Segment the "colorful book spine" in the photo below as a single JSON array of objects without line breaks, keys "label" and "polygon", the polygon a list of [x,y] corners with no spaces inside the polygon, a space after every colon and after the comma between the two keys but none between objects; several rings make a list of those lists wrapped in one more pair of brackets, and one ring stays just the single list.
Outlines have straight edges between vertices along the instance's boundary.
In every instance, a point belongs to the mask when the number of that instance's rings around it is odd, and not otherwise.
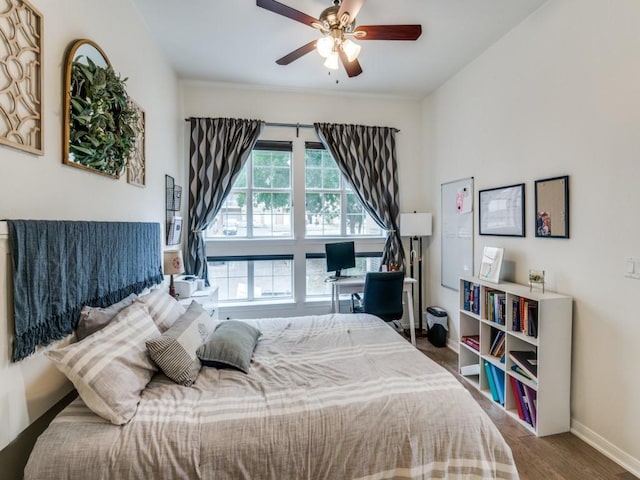
[{"label": "colorful book spine", "polygon": [[519,397],[523,403],[523,411],[525,418],[526,422],[533,426],[533,425],[528,404],[528,400],[526,396],[523,384],[520,381],[516,380],[519,393]]},{"label": "colorful book spine", "polygon": [[505,401],[504,378],[504,374],[501,369],[493,365],[490,365],[491,370],[493,375],[494,383],[498,396],[498,400],[501,405],[504,405]]},{"label": "colorful book spine", "polygon": [[537,392],[532,388],[525,384],[523,384],[524,389],[526,394],[526,397],[528,401],[529,410],[531,415],[531,423],[534,428],[536,428],[537,422]]},{"label": "colorful book spine", "polygon": [[487,380],[489,384],[490,390],[493,400],[497,402],[499,401],[499,397],[495,386],[492,372],[490,363],[486,361],[484,363]]},{"label": "colorful book spine", "polygon": [[516,382],[518,381],[513,377],[509,376],[510,381],[512,390],[514,397],[519,418],[524,421],[525,419],[523,411],[523,405],[521,397],[520,399],[518,388]]}]

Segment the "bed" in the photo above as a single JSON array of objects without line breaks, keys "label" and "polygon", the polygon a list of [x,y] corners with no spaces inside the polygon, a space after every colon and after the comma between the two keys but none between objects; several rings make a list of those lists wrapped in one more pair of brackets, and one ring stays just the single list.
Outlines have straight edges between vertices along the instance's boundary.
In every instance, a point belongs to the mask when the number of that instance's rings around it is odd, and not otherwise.
[{"label": "bed", "polygon": [[368,314],[336,314],[320,316],[246,320],[262,332],[247,374],[234,370],[202,367],[193,386],[180,386],[158,372],[142,392],[135,416],[123,426],[114,425],[93,413],[79,397],[60,413],[38,439],[25,470],[25,479],[117,479],[126,478],[199,479],[305,479],[466,478],[518,479],[517,472],[510,449],[493,423],[455,377],[410,345],[384,322]]}]

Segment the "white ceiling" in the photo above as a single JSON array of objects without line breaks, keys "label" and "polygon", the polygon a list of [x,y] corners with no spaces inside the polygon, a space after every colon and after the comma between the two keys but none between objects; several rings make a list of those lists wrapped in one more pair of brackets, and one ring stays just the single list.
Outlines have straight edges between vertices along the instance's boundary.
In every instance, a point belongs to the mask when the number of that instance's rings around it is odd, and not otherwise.
[{"label": "white ceiling", "polygon": [[[361,41],[362,49],[359,59],[364,73],[349,79],[343,69],[329,75],[321,57],[313,51],[287,66],[277,65],[274,60],[319,37],[318,31],[305,25],[256,6],[255,0],[133,0],[153,36],[180,78],[225,83],[278,87],[287,89],[322,90],[423,97],[435,89],[479,55],[547,0],[367,0],[357,17],[357,24],[365,25],[386,24],[422,24],[423,33],[417,41]],[[318,17],[321,11],[332,4],[331,0],[278,0],[283,3],[313,17]]]}]

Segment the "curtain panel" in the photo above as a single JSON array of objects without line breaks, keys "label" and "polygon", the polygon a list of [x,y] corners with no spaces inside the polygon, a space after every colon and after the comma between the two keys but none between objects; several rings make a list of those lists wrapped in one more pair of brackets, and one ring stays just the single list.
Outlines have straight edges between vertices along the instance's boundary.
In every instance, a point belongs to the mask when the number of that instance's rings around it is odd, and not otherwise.
[{"label": "curtain panel", "polygon": [[377,127],[357,125],[315,123],[314,127],[318,136],[337,162],[339,168],[351,185],[367,212],[379,226],[388,231],[383,254],[383,264],[388,264],[393,261],[398,263],[400,269],[404,269],[404,252],[398,228],[400,215],[396,156],[395,149],[395,129],[387,127]]},{"label": "curtain panel", "polygon": [[264,121],[254,120],[223,118],[190,118],[189,210],[189,227],[187,235],[187,252],[185,260],[185,268],[187,272],[205,280],[208,287],[208,271],[206,257],[204,233],[219,211],[240,171],[246,162],[264,126]]}]

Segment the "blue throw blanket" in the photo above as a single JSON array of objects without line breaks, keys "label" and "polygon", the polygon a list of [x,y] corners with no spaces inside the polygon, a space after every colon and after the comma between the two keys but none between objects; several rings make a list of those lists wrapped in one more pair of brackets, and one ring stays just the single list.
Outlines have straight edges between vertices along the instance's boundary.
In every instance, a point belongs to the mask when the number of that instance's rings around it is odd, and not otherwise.
[{"label": "blue throw blanket", "polygon": [[160,225],[156,223],[20,220],[8,220],[10,248],[12,253],[13,275],[15,334],[13,349],[13,361],[21,360],[35,351],[36,346],[47,344],[54,340],[63,338],[75,329],[80,311],[84,305],[107,306],[143,289],[162,282]]}]

